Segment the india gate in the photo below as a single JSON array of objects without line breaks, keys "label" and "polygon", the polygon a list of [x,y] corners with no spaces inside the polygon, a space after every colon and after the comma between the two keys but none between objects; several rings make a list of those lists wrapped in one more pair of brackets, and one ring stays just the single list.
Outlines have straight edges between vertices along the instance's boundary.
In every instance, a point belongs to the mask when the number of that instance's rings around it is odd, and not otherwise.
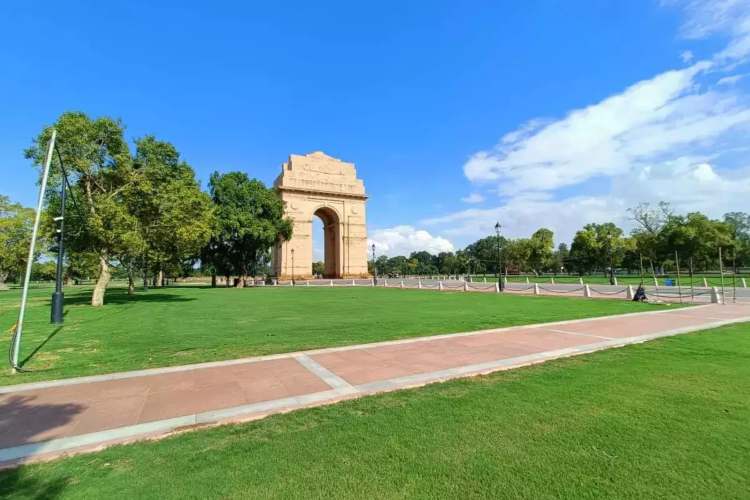
[{"label": "india gate", "polygon": [[366,196],[363,181],[357,178],[354,164],[331,157],[322,152],[314,152],[306,155],[291,155],[274,183],[284,204],[285,216],[293,220],[293,233],[290,240],[278,243],[273,249],[273,273],[281,279],[303,279],[312,277],[313,251],[312,239],[313,217],[317,216],[322,220],[324,228],[324,278],[353,278],[369,276],[367,263]]}]

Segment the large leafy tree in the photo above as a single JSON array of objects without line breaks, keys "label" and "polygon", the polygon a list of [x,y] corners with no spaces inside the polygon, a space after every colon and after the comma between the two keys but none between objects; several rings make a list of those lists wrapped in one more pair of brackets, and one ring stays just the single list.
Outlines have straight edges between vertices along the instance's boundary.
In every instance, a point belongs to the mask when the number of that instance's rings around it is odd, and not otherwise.
[{"label": "large leafy tree", "polygon": [[540,228],[532,235],[529,241],[530,245],[530,250],[528,260],[529,267],[537,274],[553,267],[554,263],[553,255],[554,251],[554,235],[552,231],[546,228]]},{"label": "large leafy tree", "polygon": [[621,263],[625,250],[622,230],[612,222],[600,224],[594,223],[588,224],[581,230],[576,233],[571,246],[569,261],[572,267],[581,274],[589,273],[597,269],[604,271],[611,266],[616,267]]},{"label": "large leafy tree", "polygon": [[139,254],[126,255],[121,258],[129,271],[131,290],[133,281],[132,270],[139,265],[155,273],[157,286],[161,284],[165,270],[181,271],[187,261],[197,259],[202,248],[207,244],[214,226],[214,212],[210,197],[201,191],[193,170],[186,162],[181,161],[179,153],[172,144],[158,140],[151,135],[135,141],[134,173],[138,176],[138,182],[131,184],[128,197],[131,212],[137,216],[144,245]]},{"label": "large leafy tree", "polygon": [[720,246],[726,250],[732,247],[733,243],[731,226],[723,222],[709,219],[705,214],[694,212],[683,216],[671,215],[662,229],[660,235],[660,248],[664,260],[672,257],[675,250],[682,260],[692,262],[700,269],[707,269],[718,262],[718,250]]},{"label": "large leafy tree", "polygon": [[235,274],[240,277],[240,286],[244,285],[247,275],[255,273],[257,265],[275,243],[281,239],[290,239],[292,231],[292,221],[283,217],[283,204],[277,193],[272,189],[266,188],[261,181],[249,178],[244,172],[233,172],[222,174],[216,172],[211,175],[209,185],[211,197],[215,205],[217,218],[214,235],[203,254],[210,262],[225,265]]},{"label": "large leafy tree", "polygon": [[[91,300],[93,306],[103,306],[105,291],[111,277],[111,262],[120,256],[136,253],[143,245],[138,219],[129,209],[131,204],[127,198],[131,185],[139,180],[133,169],[130,152],[124,139],[122,123],[109,117],[91,118],[81,112],[68,112],[60,116],[57,122],[41,131],[25,154],[37,167],[42,165],[53,127],[57,130],[59,151],[72,183],[71,199],[77,200],[74,212],[69,209],[66,224],[66,244],[71,251],[93,254],[98,260],[97,278]],[[54,198],[61,179],[59,157],[54,155],[50,183],[50,196]]]},{"label": "large leafy tree", "polygon": [[750,265],[750,214],[742,212],[731,212],[724,215],[724,223],[727,224],[731,232],[734,243],[736,258],[736,264],[739,266],[746,266]]},{"label": "large leafy tree", "polygon": [[[473,259],[478,264],[478,268],[490,273],[498,273],[498,236],[489,236],[476,241],[468,246],[465,250],[466,254]],[[509,241],[500,235],[499,241],[502,255],[503,250]]]},{"label": "large leafy tree", "polygon": [[9,278],[17,281],[21,275],[26,264],[31,236],[34,216],[34,210],[13,202],[7,197],[0,194],[0,287]]}]

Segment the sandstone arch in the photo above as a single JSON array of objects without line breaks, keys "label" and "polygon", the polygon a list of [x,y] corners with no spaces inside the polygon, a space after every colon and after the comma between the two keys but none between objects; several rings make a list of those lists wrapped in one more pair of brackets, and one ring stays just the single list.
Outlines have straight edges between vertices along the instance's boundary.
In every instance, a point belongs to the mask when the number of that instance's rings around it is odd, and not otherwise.
[{"label": "sandstone arch", "polygon": [[280,279],[303,279],[312,277],[313,250],[312,245],[312,217],[319,216],[324,223],[325,278],[352,278],[369,276],[367,267],[366,196],[363,181],[357,178],[354,164],[341,161],[319,151],[305,155],[290,155],[289,160],[282,165],[282,172],[273,183],[284,203],[285,215],[293,220],[294,226],[292,239],[276,244],[273,253],[273,272]]}]

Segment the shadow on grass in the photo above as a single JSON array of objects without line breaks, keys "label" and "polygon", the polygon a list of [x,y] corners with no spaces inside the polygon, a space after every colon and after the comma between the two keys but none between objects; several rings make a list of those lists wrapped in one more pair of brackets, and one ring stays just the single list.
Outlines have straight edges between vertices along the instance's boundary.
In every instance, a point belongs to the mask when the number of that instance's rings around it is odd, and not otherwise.
[{"label": "shadow on grass", "polygon": [[[173,294],[161,292],[154,292],[150,291],[144,292],[137,292],[132,295],[128,295],[126,290],[107,290],[104,301],[105,305],[119,305],[136,303],[167,302],[185,302],[197,300],[193,297],[188,297],[178,294]],[[65,301],[65,305],[86,305],[91,303],[91,294],[78,293],[74,295],[66,296]]]},{"label": "shadow on grass", "polygon": [[66,478],[44,479],[40,477],[35,477],[31,475],[23,469],[16,468],[11,470],[0,471],[0,497],[5,498],[53,499],[61,496],[63,491],[68,485],[70,479]]},{"label": "shadow on grass", "polygon": [[63,329],[63,326],[59,326],[42,342],[27,356],[19,363],[19,366],[22,367],[28,363],[43,347]]}]

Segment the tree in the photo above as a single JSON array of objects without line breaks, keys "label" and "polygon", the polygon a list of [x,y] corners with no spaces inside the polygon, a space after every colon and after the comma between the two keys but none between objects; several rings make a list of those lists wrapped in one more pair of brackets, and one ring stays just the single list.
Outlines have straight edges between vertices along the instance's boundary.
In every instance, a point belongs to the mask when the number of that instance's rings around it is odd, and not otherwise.
[{"label": "tree", "polygon": [[502,250],[502,265],[506,273],[510,268],[514,272],[522,272],[528,269],[530,260],[534,245],[530,239],[522,238],[508,240]]},{"label": "tree", "polygon": [[[467,255],[475,259],[480,265],[483,270],[489,273],[498,273],[498,236],[490,236],[478,240],[466,247],[465,251]],[[507,240],[501,235],[499,240],[502,255],[502,250],[507,244]]]},{"label": "tree", "polygon": [[283,217],[283,205],[281,199],[273,189],[269,189],[260,181],[250,178],[243,172],[232,172],[224,174],[214,172],[210,178],[209,186],[211,197],[215,205],[217,218],[216,231],[209,244],[209,256],[212,262],[226,262],[232,271],[240,277],[240,286],[244,286],[245,280],[249,273],[255,273],[259,260],[279,239],[290,239],[292,231],[292,221]]},{"label": "tree", "polygon": [[437,274],[438,272],[436,257],[426,251],[420,251],[418,252],[412,252],[409,258],[410,261],[414,261],[416,263],[412,272],[416,274],[423,275]]},{"label": "tree", "polygon": [[15,203],[11,203],[8,197],[0,195],[0,286],[8,279],[18,281],[26,265],[33,226],[34,216],[34,210]]},{"label": "tree", "polygon": [[624,252],[623,231],[612,222],[600,224],[594,223],[588,224],[581,230],[577,232],[572,243],[569,258],[570,266],[580,274],[586,274],[598,269],[603,271],[610,268],[615,268],[621,262]]},{"label": "tree", "polygon": [[317,262],[313,262],[312,269],[313,275],[316,276],[322,276],[325,272],[325,267],[324,262],[320,261],[315,261]]},{"label": "tree", "polygon": [[724,215],[724,223],[729,226],[734,244],[736,255],[736,264],[739,266],[746,266],[750,265],[750,214],[742,212],[731,212]]},{"label": "tree", "polygon": [[[54,125],[43,129],[24,154],[38,166],[42,165],[53,127],[57,130],[59,151],[72,182],[71,198],[76,198],[78,210],[69,212],[66,222],[66,246],[73,252],[84,252],[96,254],[98,261],[97,279],[92,295],[91,303],[94,307],[103,305],[106,288],[111,278],[110,261],[118,256],[136,253],[142,242],[138,218],[128,210],[130,204],[126,198],[127,187],[138,180],[133,171],[130,153],[123,136],[123,126],[119,121],[106,117],[92,119],[80,112],[69,112],[61,115]],[[59,158],[54,155],[50,180],[51,197],[55,197],[61,179]]]},{"label": "tree", "polygon": [[648,203],[641,203],[635,207],[628,209],[632,221],[636,224],[636,228],[632,231],[632,235],[635,241],[635,248],[639,255],[639,261],[642,255],[646,257],[652,262],[661,262],[663,256],[660,253],[662,249],[661,245],[661,232],[668,220],[673,216],[673,212],[669,203],[662,201],[655,207]]},{"label": "tree", "polygon": [[529,241],[530,246],[528,258],[528,266],[537,274],[538,274],[553,267],[554,235],[552,231],[545,228],[540,228],[531,237]]},{"label": "tree", "polygon": [[207,243],[215,226],[213,206],[208,195],[201,191],[193,170],[186,162],[180,160],[180,155],[172,144],[157,140],[153,135],[136,140],[134,167],[139,182],[131,184],[127,198],[131,203],[130,209],[138,219],[143,245],[138,254],[123,255],[119,258],[128,269],[130,288],[131,293],[133,285],[133,268],[148,263],[155,273],[157,286],[161,285],[164,271],[168,268],[179,271],[187,261],[197,259],[201,250]]},{"label": "tree", "polygon": [[568,268],[568,262],[570,251],[567,244],[562,241],[558,246],[557,250],[554,253],[553,257],[555,265],[555,271],[561,271]]},{"label": "tree", "polygon": [[662,229],[660,241],[661,253],[667,258],[673,257],[675,250],[683,261],[691,260],[700,268],[706,270],[718,261],[718,251],[719,247],[726,249],[733,246],[731,226],[723,222],[712,220],[700,212],[694,212],[683,216],[672,215]]}]

